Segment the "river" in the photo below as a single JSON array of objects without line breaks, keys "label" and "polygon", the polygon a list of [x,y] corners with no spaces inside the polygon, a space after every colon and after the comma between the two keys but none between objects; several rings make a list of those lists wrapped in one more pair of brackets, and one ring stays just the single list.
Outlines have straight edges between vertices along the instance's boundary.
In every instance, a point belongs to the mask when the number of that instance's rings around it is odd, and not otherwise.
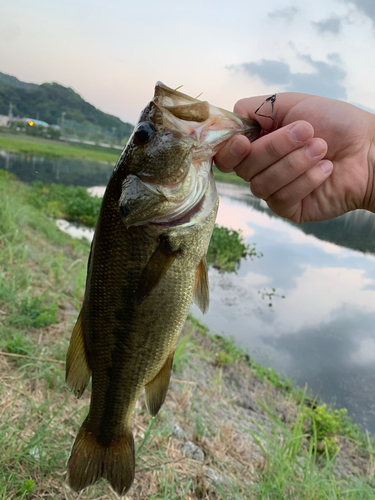
[{"label": "river", "polygon": [[[335,402],[338,407],[346,407],[355,420],[375,435],[375,216],[367,212],[357,211],[327,222],[306,224],[298,226],[276,216],[259,200],[253,197],[247,188],[218,182],[220,206],[217,220],[218,224],[242,231],[247,243],[256,243],[257,251],[263,253],[262,257],[242,261],[236,274],[223,274],[214,269],[209,270],[211,300],[209,312],[201,319],[214,332],[234,338],[238,344],[248,349],[251,357],[266,366],[273,366],[278,373],[287,375],[303,388],[307,384],[314,394],[319,394],[325,402]],[[25,182],[38,179],[44,182],[60,182],[90,187],[104,185],[108,180],[112,167],[98,162],[58,158],[49,160],[0,152],[0,167],[14,173]],[[193,306],[192,313],[200,319],[201,313]],[[100,187],[94,190],[98,195],[104,190]],[[76,235],[81,235],[80,228],[75,228]],[[89,239],[93,233],[87,230],[86,235]],[[68,224],[60,220],[61,228]],[[273,288],[276,294],[269,298]]]}]

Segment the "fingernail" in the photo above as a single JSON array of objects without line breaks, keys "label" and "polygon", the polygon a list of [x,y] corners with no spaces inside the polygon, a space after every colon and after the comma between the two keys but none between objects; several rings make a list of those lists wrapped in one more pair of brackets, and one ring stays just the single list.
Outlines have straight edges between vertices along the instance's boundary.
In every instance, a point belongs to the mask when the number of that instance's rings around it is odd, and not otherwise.
[{"label": "fingernail", "polygon": [[324,173],[330,173],[333,169],[333,164],[331,161],[327,160],[322,160],[319,164]]},{"label": "fingernail", "polygon": [[325,145],[323,141],[319,139],[315,139],[308,144],[305,149],[308,156],[313,159],[323,154],[325,150]]},{"label": "fingernail", "polygon": [[311,129],[306,123],[298,123],[290,129],[289,133],[293,142],[297,143],[299,142],[303,142],[307,140],[311,137],[312,134]]},{"label": "fingernail", "polygon": [[230,146],[230,152],[233,156],[238,157],[242,156],[244,155],[246,151],[246,147],[241,140],[234,140]]}]

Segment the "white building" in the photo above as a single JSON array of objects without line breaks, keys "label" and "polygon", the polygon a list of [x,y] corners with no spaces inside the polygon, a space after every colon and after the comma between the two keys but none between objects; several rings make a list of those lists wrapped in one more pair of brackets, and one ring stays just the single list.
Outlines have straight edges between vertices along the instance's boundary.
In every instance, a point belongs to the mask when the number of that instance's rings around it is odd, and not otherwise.
[{"label": "white building", "polygon": [[0,115],[0,127],[7,127],[9,122],[9,117],[6,115]]}]

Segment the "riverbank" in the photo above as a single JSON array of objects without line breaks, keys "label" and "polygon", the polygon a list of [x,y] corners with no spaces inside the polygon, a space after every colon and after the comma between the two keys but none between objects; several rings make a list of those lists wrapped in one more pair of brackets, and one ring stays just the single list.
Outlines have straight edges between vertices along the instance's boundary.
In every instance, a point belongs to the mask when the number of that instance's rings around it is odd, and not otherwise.
[{"label": "riverbank", "polygon": [[74,158],[89,159],[110,163],[114,165],[122,152],[114,149],[97,146],[57,141],[45,139],[38,137],[26,136],[22,136],[0,133],[0,149],[31,155]]},{"label": "riverbank", "polygon": [[[133,423],[137,460],[136,481],[127,498],[172,499],[250,499],[254,498],[291,499],[313,498],[373,499],[374,460],[371,443],[344,414],[315,404],[299,391],[294,391],[290,382],[281,380],[274,371],[252,362],[245,353],[227,340],[210,336],[204,326],[191,318],[186,324],[175,357],[173,380],[165,406],[155,419],[150,420],[141,397],[134,415]],[[28,202],[30,188],[12,179],[0,170],[0,339],[2,384],[0,388],[0,441],[2,446],[0,492],[2,498],[69,499],[77,498],[66,485],[66,464],[75,435],[87,411],[89,391],[78,401],[66,389],[64,381],[64,361],[71,331],[82,302],[89,245],[63,234],[43,212]],[[103,482],[84,491],[79,499],[112,499],[117,498]]]},{"label": "riverbank", "polygon": [[[43,155],[47,156],[90,159],[106,162],[115,165],[119,157],[121,152],[117,150],[98,146],[87,145],[81,144],[77,145],[73,143],[49,140],[38,137],[25,136],[19,136],[12,134],[0,132],[0,149],[26,154],[39,156]],[[243,180],[234,173],[225,174],[221,172],[214,166],[213,170],[216,180],[241,185],[249,185]]]}]

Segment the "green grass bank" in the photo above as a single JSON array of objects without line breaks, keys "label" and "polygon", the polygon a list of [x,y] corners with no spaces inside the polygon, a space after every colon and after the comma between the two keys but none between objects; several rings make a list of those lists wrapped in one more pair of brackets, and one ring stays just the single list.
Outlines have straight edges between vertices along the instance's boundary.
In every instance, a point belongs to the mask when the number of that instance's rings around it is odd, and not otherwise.
[{"label": "green grass bank", "polygon": [[[127,499],[277,499],[375,499],[373,441],[360,432],[343,410],[335,410],[314,401],[271,370],[256,363],[232,341],[211,335],[199,321],[189,318],[182,333],[175,357],[171,386],[166,403],[155,419],[148,417],[142,396],[137,405],[132,423],[136,447],[136,479]],[[45,499],[60,500],[113,499],[117,498],[104,481],[76,495],[66,485],[66,465],[76,433],[87,412],[90,390],[79,401],[67,390],[64,380],[64,362],[71,332],[83,298],[89,243],[71,238],[57,229],[43,207],[36,207],[33,188],[19,182],[0,170],[0,369],[1,373],[0,396],[0,499]]]},{"label": "green grass bank", "polygon": [[119,157],[121,152],[110,148],[106,148],[98,146],[81,144],[67,143],[45,139],[37,137],[26,136],[22,136],[0,133],[0,149],[16,152],[29,155],[76,158],[96,160],[100,162],[107,162],[114,165]]}]

